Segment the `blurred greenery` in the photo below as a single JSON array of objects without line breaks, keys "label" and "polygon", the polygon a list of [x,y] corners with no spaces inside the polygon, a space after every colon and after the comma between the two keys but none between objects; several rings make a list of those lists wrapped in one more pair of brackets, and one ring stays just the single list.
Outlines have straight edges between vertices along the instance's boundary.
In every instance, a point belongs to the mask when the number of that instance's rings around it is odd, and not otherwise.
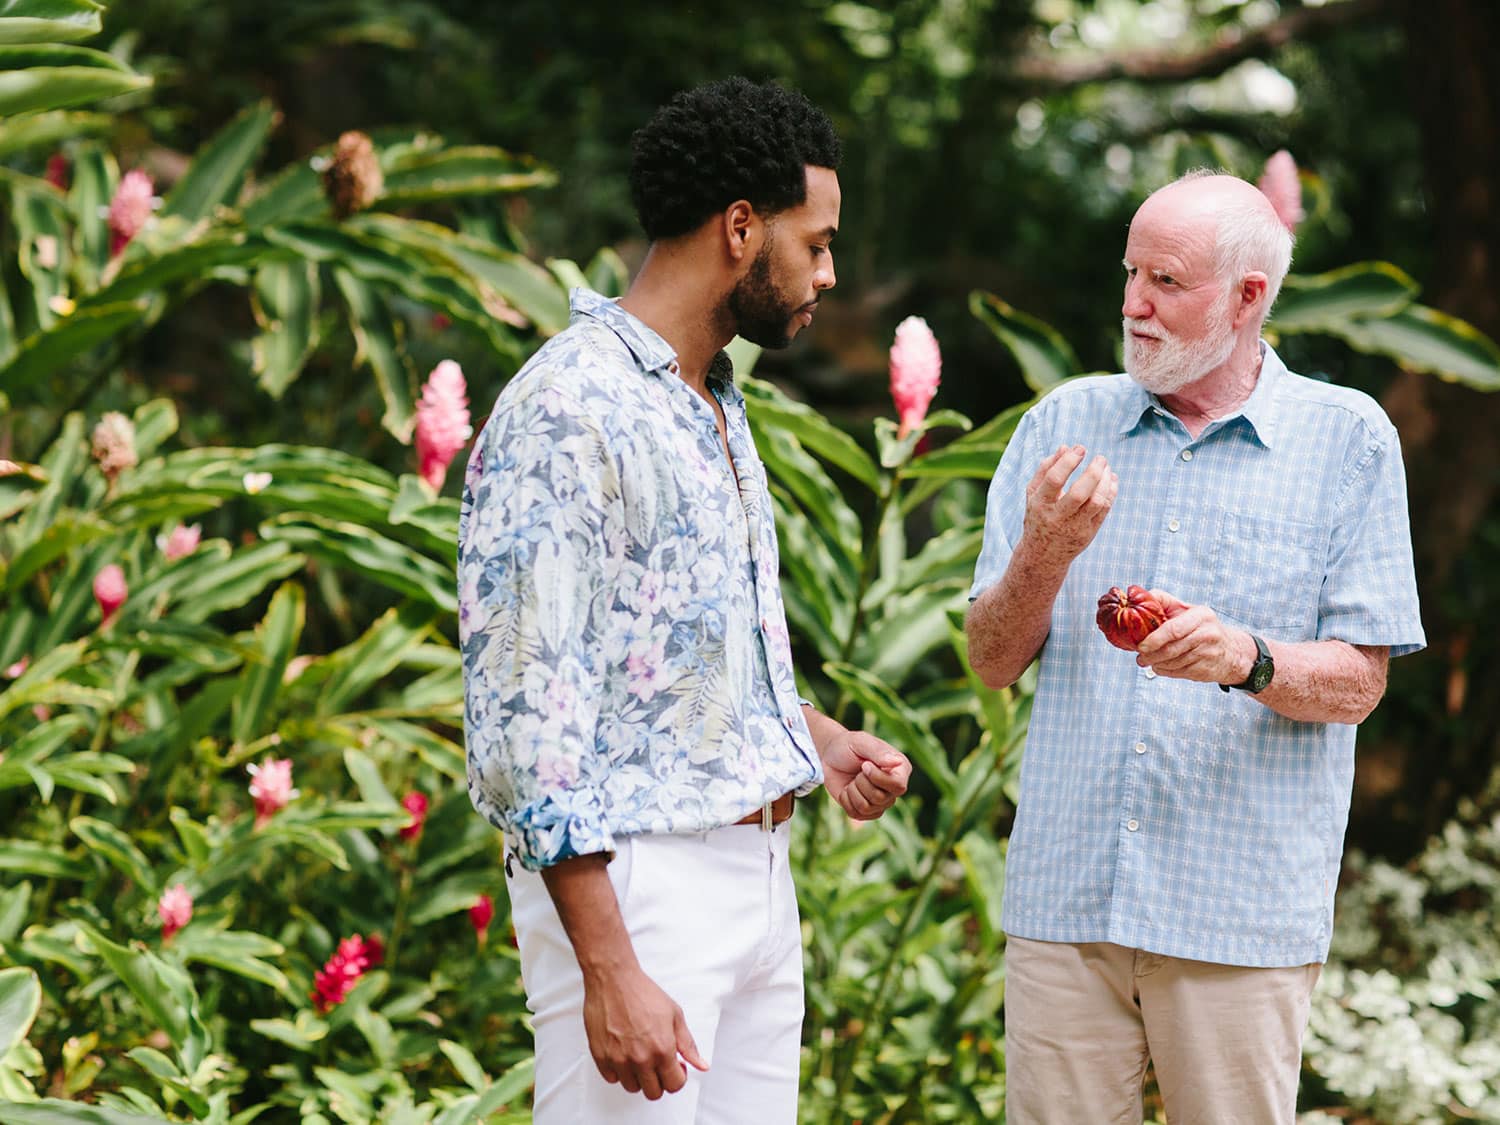
[{"label": "blurred greenery", "polygon": [[[795,84],[831,113],[846,141],[838,276],[812,335],[784,353],[736,356],[778,512],[788,613],[806,692],[832,714],[883,732],[919,763],[913,794],[878,824],[861,829],[815,798],[793,822],[808,954],[804,1121],[999,1121],[1005,1087],[998,903],[1031,686],[988,692],[969,673],[959,625],[978,544],[984,486],[1022,410],[1062,377],[1118,365],[1119,246],[1143,194],[1189,166],[1215,164],[1252,179],[1277,148],[1296,155],[1308,213],[1274,333],[1290,366],[1382,396],[1405,439],[1430,652],[1395,663],[1389,697],[1364,729],[1337,939],[1308,1036],[1305,1121],[1444,1122],[1500,1116],[1500,1065],[1494,1053],[1497,703],[1477,686],[1491,663],[1500,443],[1493,442],[1500,224],[1482,203],[1500,175],[1500,78],[1481,47],[1500,38],[1500,7],[1417,0],[796,0],[770,8],[462,0],[121,0],[13,0],[0,6],[0,1005],[0,1096],[7,1121],[526,1121],[530,1042],[492,833],[467,806],[452,576],[458,471],[437,491],[415,475],[414,428],[425,373],[450,358],[465,371],[476,430],[502,383],[564,320],[569,285],[619,293],[642,252],[623,179],[631,132],[675,89],[734,71]],[[886,350],[898,320],[923,315],[943,342],[944,382],[927,424],[898,439],[886,390]],[[351,934],[380,936],[385,956],[331,1012],[312,1003],[313,976]],[[118,255],[105,216],[128,169],[148,173],[158,202]],[[299,796],[257,827],[246,766],[290,759]],[[111,466],[91,434],[109,411],[131,419],[130,464]],[[187,928],[165,939],[158,899],[180,883],[195,901]],[[375,167],[330,166],[348,130],[370,136]],[[106,623],[93,584],[118,565],[129,593]],[[355,214],[334,213],[324,182],[369,188]],[[415,840],[398,799],[416,791],[433,804]],[[484,942],[465,916],[483,893],[498,910]],[[164,550],[181,525],[202,529],[186,555]]]}]

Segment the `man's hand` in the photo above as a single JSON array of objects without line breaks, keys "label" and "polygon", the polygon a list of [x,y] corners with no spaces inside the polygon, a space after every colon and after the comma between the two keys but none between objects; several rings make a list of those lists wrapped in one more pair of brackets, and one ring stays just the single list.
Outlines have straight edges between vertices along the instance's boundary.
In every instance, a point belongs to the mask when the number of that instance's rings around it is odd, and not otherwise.
[{"label": "man's hand", "polygon": [[1027,487],[1023,539],[1036,557],[1047,560],[1052,566],[1065,568],[1092,542],[1109,511],[1118,492],[1118,479],[1102,455],[1096,455],[1070,488],[1063,489],[1069,477],[1082,463],[1087,451],[1081,445],[1061,447],[1043,459]]},{"label": "man's hand", "polygon": [[803,708],[824,769],[825,789],[850,817],[857,820],[871,820],[879,817],[906,791],[912,767],[906,756],[886,742],[866,732],[851,731],[808,706]]},{"label": "man's hand", "polygon": [[1151,590],[1167,615],[1167,621],[1148,635],[1138,646],[1137,664],[1153,668],[1159,675],[1201,682],[1236,684],[1244,681],[1256,657],[1255,645],[1248,632],[1224,624],[1209,606],[1189,605],[1163,590]]},{"label": "man's hand", "polygon": [[630,1093],[642,1093],[652,1101],[684,1087],[687,1077],[684,1061],[702,1072],[708,1069],[687,1027],[681,1008],[639,968],[617,972],[603,978],[585,979],[584,1023],[591,1053],[601,1075],[609,1082],[618,1082]]}]

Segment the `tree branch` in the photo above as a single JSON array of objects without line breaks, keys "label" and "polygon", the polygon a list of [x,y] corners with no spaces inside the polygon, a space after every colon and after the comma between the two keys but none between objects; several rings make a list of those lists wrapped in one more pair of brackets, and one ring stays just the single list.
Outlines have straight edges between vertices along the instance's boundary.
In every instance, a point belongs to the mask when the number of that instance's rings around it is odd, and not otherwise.
[{"label": "tree branch", "polygon": [[1290,41],[1308,39],[1392,11],[1391,0],[1345,0],[1316,7],[1300,7],[1257,29],[1225,28],[1213,43],[1196,51],[1138,50],[1094,54],[1078,57],[1058,57],[1050,53],[1023,54],[1013,59],[1004,78],[1038,93],[1100,82],[1126,80],[1147,83],[1169,83],[1216,76],[1247,59],[1267,56]]}]

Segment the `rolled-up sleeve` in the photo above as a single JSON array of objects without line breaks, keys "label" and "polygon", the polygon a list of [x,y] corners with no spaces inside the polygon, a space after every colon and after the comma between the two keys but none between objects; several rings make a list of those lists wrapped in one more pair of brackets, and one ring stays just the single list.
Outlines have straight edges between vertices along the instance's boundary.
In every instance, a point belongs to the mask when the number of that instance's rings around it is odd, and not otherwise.
[{"label": "rolled-up sleeve", "polygon": [[523,865],[534,870],[577,856],[614,850],[601,794],[607,763],[597,747],[596,733],[603,668],[601,637],[609,609],[609,527],[619,522],[620,492],[616,467],[595,424],[569,396],[545,387],[501,405],[486,427],[468,473],[459,556],[460,613],[469,793],[477,810],[504,832]]},{"label": "rolled-up sleeve", "polygon": [[1404,472],[1396,430],[1387,425],[1372,429],[1355,448],[1342,483],[1330,543],[1329,560],[1319,602],[1318,638],[1369,646],[1389,646],[1393,657],[1413,652],[1425,646],[1415,579]]},{"label": "rolled-up sleeve", "polygon": [[982,545],[969,595],[971,602],[1004,576],[1015,547],[1021,536],[1025,512],[1025,489],[1040,460],[1038,423],[1039,409],[1034,407],[1023,415],[1003,453],[988,490]]}]

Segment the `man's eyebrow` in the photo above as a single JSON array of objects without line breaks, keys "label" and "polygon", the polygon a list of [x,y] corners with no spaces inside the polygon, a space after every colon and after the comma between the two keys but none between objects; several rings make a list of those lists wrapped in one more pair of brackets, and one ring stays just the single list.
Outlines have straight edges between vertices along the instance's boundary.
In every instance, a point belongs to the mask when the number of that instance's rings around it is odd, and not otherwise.
[{"label": "man's eyebrow", "polygon": [[826,227],[818,233],[824,240],[830,240],[836,236],[838,229],[836,226],[831,225]]}]

